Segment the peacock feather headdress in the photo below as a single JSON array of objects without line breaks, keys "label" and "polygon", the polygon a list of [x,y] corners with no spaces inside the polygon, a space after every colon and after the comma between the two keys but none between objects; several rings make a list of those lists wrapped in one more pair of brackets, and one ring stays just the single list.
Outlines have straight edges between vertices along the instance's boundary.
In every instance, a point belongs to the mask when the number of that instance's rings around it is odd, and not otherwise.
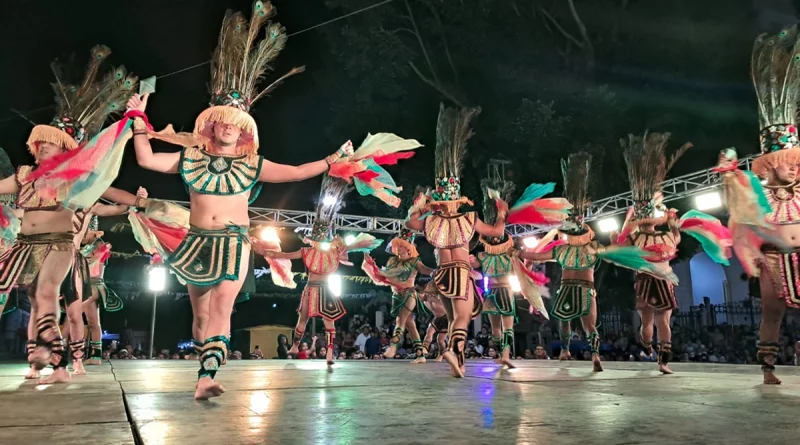
[{"label": "peacock feather headdress", "polygon": [[38,153],[38,144],[43,142],[56,144],[67,150],[73,150],[86,142],[99,132],[109,115],[124,111],[125,104],[135,90],[138,81],[137,77],[128,74],[124,67],[115,68],[101,79],[97,80],[102,62],[111,54],[111,50],[102,44],[92,48],[90,61],[81,82],[76,84],[70,84],[64,75],[67,67],[55,60],[51,65],[56,80],[52,85],[56,95],[56,115],[49,125],[38,125],[33,128],[27,142],[28,148],[35,157]]},{"label": "peacock feather headdress", "polygon": [[414,243],[415,239],[415,234],[416,233],[402,226],[400,230],[397,234],[390,242],[387,247],[392,255],[398,255],[398,248],[404,248],[408,250],[411,257],[418,257],[419,255],[418,251]]},{"label": "peacock feather headdress", "polygon": [[451,212],[457,211],[458,207],[469,200],[461,195],[460,174],[463,164],[468,140],[474,135],[469,122],[482,111],[479,107],[461,108],[447,108],[441,103],[437,126],[437,134],[435,154],[435,185],[432,195],[432,202],[446,204]]},{"label": "peacock feather headdress", "polygon": [[333,239],[335,220],[338,213],[344,205],[343,200],[346,194],[353,190],[353,186],[349,185],[345,180],[339,178],[331,177],[326,173],[323,178],[319,199],[317,204],[315,218],[309,240],[317,242],[327,242]]},{"label": "peacock feather headdress", "polygon": [[652,133],[645,131],[643,136],[629,134],[627,139],[620,139],[620,143],[623,149],[623,154],[626,164],[634,202],[634,212],[633,219],[642,222],[663,223],[663,217],[656,217],[656,210],[664,212],[665,208],[662,203],[661,184],[665,179],[668,172],[676,162],[693,144],[687,142],[674,153],[667,162],[666,151],[667,145],[671,134],[667,132],[663,133]]},{"label": "peacock feather headdress", "polygon": [[[499,196],[504,202],[509,202],[515,189],[515,184],[500,177],[488,177],[481,180],[481,188],[483,195],[483,199],[482,208],[484,221],[490,225],[494,225],[497,221],[497,205],[496,200]],[[505,234],[500,238],[480,236],[479,239],[488,253],[493,247],[498,247],[505,250],[513,244],[513,241],[509,235]]]},{"label": "peacock feather headdress", "polygon": [[563,179],[564,191],[564,196],[572,206],[571,212],[567,220],[572,229],[565,232],[574,232],[577,234],[585,232],[587,228],[584,227],[584,220],[587,209],[591,202],[588,193],[590,178],[592,157],[588,152],[581,151],[569,155],[567,159],[561,159],[561,167]]},{"label": "peacock feather headdress", "polygon": [[[270,64],[278,56],[285,46],[288,37],[283,26],[268,20],[277,13],[271,2],[258,0],[253,3],[253,8],[249,22],[243,13],[227,11],[223,20],[217,46],[211,62],[211,81],[209,85],[211,96],[210,107],[200,113],[196,120],[194,132],[213,139],[213,125],[218,122],[233,125],[243,130],[237,147],[241,153],[255,153],[259,147],[257,126],[249,111],[254,103],[271,92],[287,78],[304,71],[304,67],[294,68],[264,88],[259,88],[259,83],[267,73],[273,70]],[[265,29],[265,37],[260,36],[262,29]]]},{"label": "peacock feather headdress", "polygon": [[754,44],[751,63],[751,74],[758,102],[761,150],[762,155],[754,161],[751,168],[759,176],[765,175],[768,170],[783,164],[800,164],[800,142],[796,125],[797,107],[800,96],[800,41],[796,24],[775,34],[764,33],[758,36]]}]

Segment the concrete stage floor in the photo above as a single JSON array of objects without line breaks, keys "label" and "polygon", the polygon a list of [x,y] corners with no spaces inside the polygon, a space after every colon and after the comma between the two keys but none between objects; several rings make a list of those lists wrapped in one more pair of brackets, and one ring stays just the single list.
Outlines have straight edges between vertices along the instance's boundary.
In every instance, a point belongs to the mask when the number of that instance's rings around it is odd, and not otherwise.
[{"label": "concrete stage floor", "polygon": [[675,376],[659,376],[653,364],[608,362],[604,373],[592,374],[588,362],[518,361],[519,369],[509,373],[488,361],[470,361],[467,379],[452,379],[444,362],[413,366],[401,361],[342,361],[329,374],[323,361],[230,361],[217,376],[228,392],[206,403],[192,400],[197,362],[125,360],[90,368],[87,376],[74,376],[70,384],[45,386],[23,380],[26,364],[0,364],[0,445],[171,444],[446,444],[716,444],[793,443],[797,436],[797,415],[800,408],[800,367],[779,367],[778,372],[784,385],[764,387],[758,366],[674,364]]}]

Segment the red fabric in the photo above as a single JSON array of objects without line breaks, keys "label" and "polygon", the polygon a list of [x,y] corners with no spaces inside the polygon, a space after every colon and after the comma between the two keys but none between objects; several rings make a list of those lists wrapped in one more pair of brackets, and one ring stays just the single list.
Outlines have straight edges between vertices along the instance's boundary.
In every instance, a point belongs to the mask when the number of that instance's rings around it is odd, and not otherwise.
[{"label": "red fabric", "polygon": [[411,151],[404,151],[380,156],[376,156],[372,158],[375,163],[379,165],[396,165],[399,160],[408,159],[414,156],[415,152]]},{"label": "red fabric", "polygon": [[10,219],[6,217],[5,212],[0,209],[0,228],[5,228],[9,227],[10,223]]},{"label": "red fabric", "polygon": [[328,173],[330,176],[345,179],[349,179],[361,172],[365,171],[366,168],[364,164],[359,161],[353,162],[338,162],[330,165]]},{"label": "red fabric", "polygon": [[137,216],[143,224],[151,230],[163,247],[170,253],[174,252],[186,236],[188,229],[184,228],[177,228],[166,225],[158,221],[147,218],[137,213]]},{"label": "red fabric", "polygon": [[368,183],[374,179],[378,178],[380,175],[377,173],[371,170],[365,170],[365,171],[355,174],[354,177],[366,183]]},{"label": "red fabric", "polygon": [[523,267],[522,266],[521,270],[535,283],[539,285],[546,285],[550,281],[545,274],[533,271]]},{"label": "red fabric", "polygon": [[547,223],[547,221],[541,213],[531,207],[524,207],[517,210],[510,211],[506,219],[507,224],[542,224]]},{"label": "red fabric", "polygon": [[99,258],[99,262],[106,262],[110,258],[111,254],[111,245],[107,243],[103,243],[96,249],[95,253]]},{"label": "red fabric", "polygon": [[297,355],[297,359],[309,359],[309,354],[307,350],[303,351],[302,349],[301,351],[299,351]]}]

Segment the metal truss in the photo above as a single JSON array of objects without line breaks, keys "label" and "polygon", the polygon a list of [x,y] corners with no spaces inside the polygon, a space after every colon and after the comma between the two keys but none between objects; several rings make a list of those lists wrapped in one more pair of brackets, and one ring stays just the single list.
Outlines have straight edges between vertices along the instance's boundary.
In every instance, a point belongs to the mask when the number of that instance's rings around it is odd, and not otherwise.
[{"label": "metal truss", "polygon": [[[713,190],[721,185],[721,177],[709,169],[670,179],[662,183],[664,202],[674,201]],[[315,218],[315,212],[249,207],[251,223],[306,229],[311,227]],[[339,230],[359,232],[369,232],[379,234],[396,234],[403,225],[403,220],[399,219],[350,215],[338,215],[335,225]],[[633,205],[632,192],[627,192],[593,202],[587,210],[586,221],[592,221],[625,213],[629,207]],[[522,225],[510,225],[506,228],[512,236],[540,235],[544,231],[534,226]],[[739,166],[749,170],[756,155],[752,155],[739,160]],[[184,201],[172,201],[188,208],[190,203]]]}]

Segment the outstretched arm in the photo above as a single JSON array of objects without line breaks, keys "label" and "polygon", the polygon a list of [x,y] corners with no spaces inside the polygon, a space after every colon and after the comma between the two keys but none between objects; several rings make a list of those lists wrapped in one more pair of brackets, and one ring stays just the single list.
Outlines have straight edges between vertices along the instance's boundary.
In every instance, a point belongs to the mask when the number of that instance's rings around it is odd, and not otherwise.
[{"label": "outstretched arm", "polygon": [[[278,259],[302,259],[302,249],[294,252],[285,252],[265,251],[262,255],[266,257]],[[262,252],[257,252],[260,253]]]},{"label": "outstretched arm", "polygon": [[[109,187],[101,197],[122,205],[130,206],[143,207],[146,205],[148,196],[147,190],[140,186],[138,190],[136,195],[135,195],[123,190],[113,187]],[[107,216],[105,215],[100,215],[94,212],[100,216]]]},{"label": "outstretched arm", "polygon": [[10,176],[1,180],[0,181],[0,194],[13,194],[18,192],[18,187],[15,175]]},{"label": "outstretched arm", "polygon": [[555,249],[551,249],[550,251],[546,252],[537,252],[519,251],[518,257],[522,259],[536,262],[545,262],[554,260],[554,255]]},{"label": "outstretched arm", "polygon": [[348,141],[333,154],[328,156],[322,160],[295,166],[274,163],[266,160],[262,160],[261,168],[261,172],[259,176],[259,181],[264,182],[276,183],[301,181],[307,179],[320,175],[327,171],[332,164],[341,158],[351,155],[353,152],[352,142]]},{"label": "outstretched arm", "polygon": [[[167,173],[177,173],[180,159],[180,152],[170,153],[153,153],[151,145],[147,134],[145,122],[140,118],[135,118],[133,125],[134,129],[133,134],[134,147],[138,164],[145,169]],[[135,109],[144,112],[147,104],[149,94],[145,94],[142,98],[137,93],[128,101],[127,105],[128,109]]]},{"label": "outstretched arm", "polygon": [[435,271],[435,269],[429,267],[424,264],[420,261],[418,261],[416,267],[417,271],[422,274],[428,276],[432,276]]}]

